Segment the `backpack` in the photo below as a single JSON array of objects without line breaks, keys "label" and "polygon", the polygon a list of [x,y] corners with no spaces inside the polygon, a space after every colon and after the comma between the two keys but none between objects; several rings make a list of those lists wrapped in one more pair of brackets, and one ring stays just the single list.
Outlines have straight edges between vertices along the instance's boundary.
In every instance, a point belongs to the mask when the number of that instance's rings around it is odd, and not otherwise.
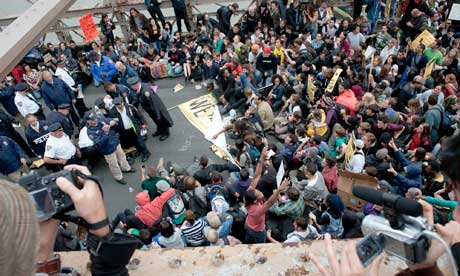
[{"label": "backpack", "polygon": [[185,217],[185,206],[181,196],[176,192],[167,202],[167,204],[170,216],[172,219],[173,224],[177,225],[182,223]]},{"label": "backpack", "polygon": [[229,205],[226,200],[224,196],[224,191],[222,186],[217,184],[216,185],[212,185],[209,192],[208,193],[208,198],[210,202],[212,211],[219,212],[217,213],[222,213],[228,210],[229,209]]},{"label": "backpack", "polygon": [[253,165],[256,165],[258,162],[261,154],[259,150],[255,147],[251,145],[249,145],[248,152],[248,154],[250,158]]},{"label": "backpack", "polygon": [[438,131],[439,131],[440,136],[450,136],[453,134],[454,130],[454,128],[452,128],[452,124],[454,123],[447,114],[442,108],[438,107],[439,108],[435,108],[439,111],[441,120],[440,123]]},{"label": "backpack", "polygon": [[187,206],[188,204],[188,209],[192,210],[196,215],[198,217],[202,217],[206,215],[207,213],[207,202],[203,202],[196,197],[194,189],[191,193],[187,192],[183,194],[183,199]]}]

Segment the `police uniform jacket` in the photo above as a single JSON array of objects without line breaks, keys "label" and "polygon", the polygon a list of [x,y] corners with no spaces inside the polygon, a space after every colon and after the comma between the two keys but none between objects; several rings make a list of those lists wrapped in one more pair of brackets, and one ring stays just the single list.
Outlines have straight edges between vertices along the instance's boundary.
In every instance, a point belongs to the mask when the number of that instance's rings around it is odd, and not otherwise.
[{"label": "police uniform jacket", "polygon": [[42,84],[41,89],[46,105],[52,110],[56,110],[59,105],[64,104],[70,104],[75,98],[75,94],[71,88],[61,79],[53,76],[52,79],[54,84],[50,84],[45,81]]},{"label": "police uniform jacket", "polygon": [[57,111],[53,111],[49,113],[48,113],[46,117],[46,122],[50,125],[54,123],[59,122],[63,128],[64,132],[70,137],[72,136],[74,129],[73,130],[73,125],[69,119],[69,118],[65,116]]},{"label": "police uniform jacket", "polygon": [[142,83],[139,95],[139,100],[142,107],[152,118],[157,125],[159,123],[166,126],[171,127],[173,126],[173,122],[166,107],[159,96],[151,90],[150,85],[146,83]]},{"label": "police uniform jacket", "polygon": [[0,136],[0,172],[5,175],[12,173],[18,170],[22,165],[20,158],[27,158],[25,153],[18,144],[11,139],[5,136]]},{"label": "police uniform jacket", "polygon": [[28,126],[25,130],[25,134],[28,144],[37,155],[43,156],[45,151],[46,143],[49,137],[48,125],[46,121],[39,120],[38,125],[39,125],[38,132],[35,130],[30,126]]},{"label": "police uniform jacket", "polygon": [[15,122],[15,118],[6,113],[2,110],[0,110],[0,135],[2,136],[6,136],[11,137],[15,131],[13,126],[11,124]]},{"label": "police uniform jacket", "polygon": [[95,148],[103,155],[109,155],[116,151],[117,147],[120,143],[119,139],[114,129],[116,126],[110,128],[108,135],[103,131],[102,127],[104,126],[103,122],[108,125],[111,121],[108,119],[98,117],[98,121],[97,125],[93,126],[87,125],[87,133],[89,137],[94,143]]}]

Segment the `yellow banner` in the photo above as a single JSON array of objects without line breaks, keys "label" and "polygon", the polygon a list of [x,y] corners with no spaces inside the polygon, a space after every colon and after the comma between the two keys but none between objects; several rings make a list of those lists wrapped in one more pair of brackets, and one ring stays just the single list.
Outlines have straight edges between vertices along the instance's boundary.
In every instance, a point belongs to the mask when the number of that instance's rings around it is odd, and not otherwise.
[{"label": "yellow banner", "polygon": [[338,68],[337,68],[327,87],[325,91],[328,93],[330,93],[332,92],[339,77],[343,70],[344,69]]},{"label": "yellow banner", "polygon": [[433,69],[435,62],[434,60],[433,60],[429,62],[425,68],[425,71],[423,77],[425,80],[429,78],[433,70]]},{"label": "yellow banner", "polygon": [[[201,132],[206,135],[211,124],[214,112],[214,108],[216,104],[216,100],[211,94],[207,94],[191,100],[181,104],[178,107],[191,124],[195,127]],[[213,152],[219,157],[226,160],[229,160],[229,158],[225,152],[218,147],[213,144],[210,147]],[[218,129],[214,131],[217,133],[219,131]]]},{"label": "yellow banner", "polygon": [[386,0],[385,14],[385,18],[389,18],[390,13],[391,1],[392,0]]},{"label": "yellow banner", "polygon": [[184,115],[190,122],[193,125],[204,134],[205,136],[211,123],[212,118],[214,111],[214,107],[216,104],[216,100],[211,94],[207,94],[191,100],[187,102],[183,103],[178,106],[181,111]]},{"label": "yellow banner", "polygon": [[332,7],[327,7],[326,9],[329,17],[331,18],[334,17],[334,13],[333,12]]},{"label": "yellow banner", "polygon": [[307,90],[310,102],[310,103],[314,103],[314,91],[313,86],[314,86],[313,84],[311,75],[308,75],[308,77]]},{"label": "yellow banner", "polygon": [[354,154],[354,144],[355,138],[354,133],[353,131],[349,139],[349,140],[345,149],[345,162],[347,165],[350,161]]},{"label": "yellow banner", "polygon": [[435,38],[429,31],[425,30],[416,38],[416,39],[412,41],[410,47],[412,51],[415,51],[416,48],[420,43],[426,46],[426,47],[430,47],[433,42],[435,42],[436,39]]}]

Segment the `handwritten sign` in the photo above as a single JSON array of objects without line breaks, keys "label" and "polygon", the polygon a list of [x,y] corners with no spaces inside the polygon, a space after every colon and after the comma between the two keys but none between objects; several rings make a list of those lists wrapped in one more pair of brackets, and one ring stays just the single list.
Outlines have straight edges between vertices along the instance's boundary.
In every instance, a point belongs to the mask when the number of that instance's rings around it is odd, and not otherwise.
[{"label": "handwritten sign", "polygon": [[437,40],[435,38],[429,31],[425,30],[419,35],[418,35],[416,39],[412,41],[410,47],[412,51],[415,51],[416,47],[420,44],[422,44],[428,47],[434,42]]},{"label": "handwritten sign", "polygon": [[325,91],[328,93],[332,93],[332,92],[339,77],[343,70],[344,69],[338,68],[337,68],[327,87]]},{"label": "handwritten sign", "polygon": [[87,42],[91,41],[98,37],[99,33],[94,22],[93,15],[92,13],[88,13],[80,18],[79,23],[80,21],[80,26],[86,41]]},{"label": "handwritten sign", "polygon": [[308,77],[307,90],[310,103],[313,103],[314,101],[315,96],[314,91],[314,85],[312,80],[312,76],[310,75],[308,75]]}]

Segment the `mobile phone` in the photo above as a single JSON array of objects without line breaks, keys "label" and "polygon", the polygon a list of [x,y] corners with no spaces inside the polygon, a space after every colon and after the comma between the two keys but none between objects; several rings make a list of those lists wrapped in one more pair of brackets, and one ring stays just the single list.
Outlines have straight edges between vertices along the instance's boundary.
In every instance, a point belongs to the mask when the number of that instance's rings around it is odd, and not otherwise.
[{"label": "mobile phone", "polygon": [[360,260],[364,267],[366,267],[370,264],[371,264],[373,260],[383,252],[384,246],[384,240],[382,236],[380,235],[372,235],[372,234],[363,238],[356,246],[357,253]]}]

